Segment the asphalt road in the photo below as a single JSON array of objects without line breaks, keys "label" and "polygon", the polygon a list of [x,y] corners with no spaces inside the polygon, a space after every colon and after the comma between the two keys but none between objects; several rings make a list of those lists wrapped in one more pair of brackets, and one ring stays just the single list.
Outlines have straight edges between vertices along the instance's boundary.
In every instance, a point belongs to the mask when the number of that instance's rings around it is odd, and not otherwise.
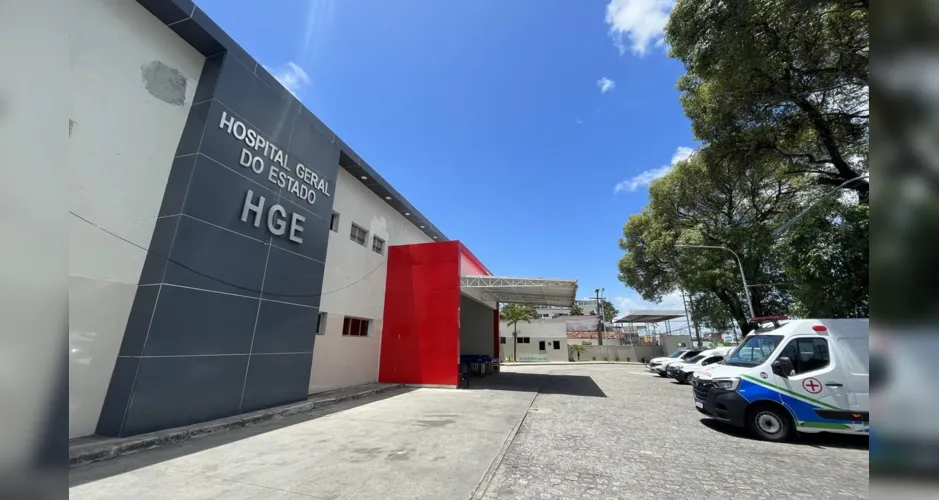
[{"label": "asphalt road", "polygon": [[571,499],[578,498],[721,499],[798,498],[853,499],[868,498],[868,444],[866,436],[806,435],[792,444],[768,443],[752,439],[745,433],[702,418],[693,406],[690,387],[644,372],[640,365],[573,365],[569,367],[513,368],[516,373],[551,374],[532,406],[480,499]]}]

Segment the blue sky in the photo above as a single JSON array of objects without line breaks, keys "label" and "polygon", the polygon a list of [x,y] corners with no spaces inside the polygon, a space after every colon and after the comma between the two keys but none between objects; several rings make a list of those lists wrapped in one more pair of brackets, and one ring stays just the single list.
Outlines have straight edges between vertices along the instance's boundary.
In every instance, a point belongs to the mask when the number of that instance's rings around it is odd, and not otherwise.
[{"label": "blue sky", "polygon": [[[671,0],[600,0],[554,1],[532,0],[453,2],[433,0],[284,0],[260,3],[254,0],[198,0],[198,4],[239,43],[286,84],[318,116],[451,238],[463,241],[496,275],[578,278],[582,297],[600,286],[620,309],[650,306],[617,280],[617,262],[622,254],[617,245],[624,222],[647,202],[647,184],[693,147],[689,124],[680,107],[674,81],[682,72],[681,64],[667,57],[660,38]],[[660,307],[677,305],[672,296]]]}]

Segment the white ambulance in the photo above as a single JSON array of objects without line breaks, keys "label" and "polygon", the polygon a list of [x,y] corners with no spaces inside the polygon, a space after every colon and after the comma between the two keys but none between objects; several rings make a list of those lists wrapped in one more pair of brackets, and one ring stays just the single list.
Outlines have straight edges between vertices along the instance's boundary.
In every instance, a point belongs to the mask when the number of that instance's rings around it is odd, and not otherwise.
[{"label": "white ambulance", "polygon": [[715,419],[749,429],[760,438],[772,441],[784,441],[796,432],[831,432],[851,434],[869,434],[869,319],[799,319],[771,318],[771,326],[761,328],[749,336],[719,364],[712,365],[694,374],[692,381],[694,402],[699,411]]}]

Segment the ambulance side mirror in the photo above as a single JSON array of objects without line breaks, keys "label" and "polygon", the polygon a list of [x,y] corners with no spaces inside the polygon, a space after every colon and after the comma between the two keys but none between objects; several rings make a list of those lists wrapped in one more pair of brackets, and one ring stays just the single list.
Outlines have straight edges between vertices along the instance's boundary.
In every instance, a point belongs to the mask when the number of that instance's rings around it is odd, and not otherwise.
[{"label": "ambulance side mirror", "polygon": [[772,369],[773,373],[779,376],[786,378],[794,371],[794,366],[791,360],[787,357],[781,357],[772,363]]}]

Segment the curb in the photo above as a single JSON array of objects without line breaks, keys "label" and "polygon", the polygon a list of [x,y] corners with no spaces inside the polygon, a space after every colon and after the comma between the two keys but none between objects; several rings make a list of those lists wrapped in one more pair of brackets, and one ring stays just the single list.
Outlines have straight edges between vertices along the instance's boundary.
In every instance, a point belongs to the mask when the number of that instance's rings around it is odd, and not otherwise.
[{"label": "curb", "polygon": [[137,452],[186,441],[234,429],[258,424],[272,420],[308,412],[316,408],[320,408],[375,395],[406,387],[405,384],[391,384],[387,386],[375,388],[359,392],[316,400],[309,400],[212,421],[125,438],[116,438],[90,443],[69,446],[69,466],[74,466],[112,459]]},{"label": "curb", "polygon": [[522,417],[513,427],[509,433],[500,449],[497,453],[483,477],[478,484],[469,500],[485,500],[489,498],[494,498],[489,494],[494,485],[496,490],[501,489],[501,481],[496,477],[496,473],[501,465],[505,456],[513,444],[517,435],[527,418],[535,401],[540,394],[540,386],[539,390],[532,399],[527,408],[525,413]]}]

